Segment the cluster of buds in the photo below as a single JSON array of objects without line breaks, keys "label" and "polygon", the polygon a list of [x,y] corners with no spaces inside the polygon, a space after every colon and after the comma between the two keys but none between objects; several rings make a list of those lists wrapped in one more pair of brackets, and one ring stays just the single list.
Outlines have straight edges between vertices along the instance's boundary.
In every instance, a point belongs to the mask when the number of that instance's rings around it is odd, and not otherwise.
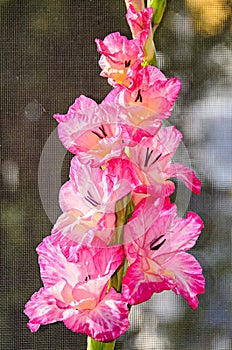
[{"label": "cluster of buds", "polygon": [[171,111],[181,88],[181,82],[176,78],[167,79],[161,71],[153,65],[155,52],[153,41],[154,21],[154,11],[152,7],[144,8],[143,1],[127,1],[127,20],[134,39],[129,40],[118,32],[108,35],[104,40],[96,39],[97,49],[101,55],[99,63],[102,70],[101,76],[107,77],[113,88],[100,105],[91,99],[82,95],[78,97],[65,115],[58,114],[54,116],[58,123],[59,137],[63,144],[74,156],[71,162],[70,179],[61,187],[59,201],[62,213],[55,224],[50,235],[44,239],[37,249],[43,287],[35,293],[26,305],[25,313],[30,319],[28,326],[33,333],[42,325],[61,321],[74,332],[85,333],[97,342],[112,342],[129,328],[129,307],[149,300],[153,294],[168,290],[182,295],[194,310],[198,305],[197,294],[204,293],[204,279],[200,265],[193,256],[186,252],[193,247],[201,231],[203,224],[199,216],[189,211],[184,219],[178,216],[176,205],[169,199],[175,190],[175,185],[171,178],[179,178],[193,192],[199,194],[201,183],[192,170],[182,164],[173,162],[173,157],[183,135],[173,126],[163,127],[163,121],[171,115]]}]

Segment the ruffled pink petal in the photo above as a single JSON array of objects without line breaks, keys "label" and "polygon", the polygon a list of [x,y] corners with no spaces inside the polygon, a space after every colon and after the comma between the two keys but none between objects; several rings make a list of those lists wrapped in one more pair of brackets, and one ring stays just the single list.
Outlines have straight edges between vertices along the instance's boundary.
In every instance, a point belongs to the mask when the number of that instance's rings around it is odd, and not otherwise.
[{"label": "ruffled pink petal", "polygon": [[141,183],[138,179],[137,175],[137,171],[134,164],[127,158],[114,158],[108,162],[106,170],[106,174],[108,181],[117,182],[115,181],[119,182],[121,180],[126,180],[129,185],[130,183],[130,190],[136,186],[141,184]]},{"label": "ruffled pink petal", "polygon": [[123,87],[116,87],[112,89],[107,95],[104,99],[101,104],[107,104],[118,103],[118,97],[121,90],[123,90]]},{"label": "ruffled pink petal", "polygon": [[136,261],[128,267],[126,274],[123,279],[122,284],[122,291],[123,295],[128,301],[129,305],[135,305],[146,301],[151,298],[154,292],[158,293],[168,288],[164,284],[161,277],[156,272],[151,270],[146,273],[143,269],[142,258],[138,257]]},{"label": "ruffled pink petal", "polygon": [[42,325],[52,323],[63,320],[63,310],[59,309],[56,304],[56,300],[45,288],[41,288],[38,292],[34,293],[29,301],[26,303],[24,313],[28,316],[30,320],[28,324],[29,329],[33,332],[37,331],[41,324]]},{"label": "ruffled pink petal", "polygon": [[93,109],[97,107],[97,103],[93,100],[83,95],[80,96],[80,97],[75,100],[74,104],[70,106],[68,111],[67,114],[63,115],[59,114],[55,114],[54,117],[59,123],[67,121],[68,119],[73,117],[73,115],[78,114],[82,112],[86,113],[86,110]]},{"label": "ruffled pink petal", "polygon": [[[127,68],[133,64],[140,57],[141,62],[141,54],[142,52],[137,41],[133,40],[128,40],[125,36],[121,36],[119,32],[108,34],[102,42],[100,39],[94,39],[97,45],[97,49],[99,53],[105,56],[107,60],[107,64],[111,64],[112,68],[119,69],[123,69]],[[103,64],[100,68],[105,68]]]},{"label": "ruffled pink petal", "polygon": [[90,247],[82,246],[71,246],[69,250],[65,255],[68,261],[77,264],[83,264],[83,261],[88,262],[86,265],[86,277],[88,274],[89,279],[94,278],[105,275],[111,276],[123,262],[124,257],[124,253],[123,246],[119,245],[107,247],[100,247],[102,248],[94,247]]},{"label": "ruffled pink petal", "polygon": [[[151,196],[142,200],[135,209],[132,216],[129,220],[127,224],[124,229],[124,237],[125,249],[127,253],[128,246],[134,242],[138,246],[143,247],[141,241],[144,242],[145,235],[147,231],[155,221],[156,221],[160,214],[165,201],[165,197],[163,196],[156,198]],[[127,256],[130,263],[132,263],[131,257]]]},{"label": "ruffled pink petal", "polygon": [[201,184],[200,180],[198,179],[193,171],[187,167],[183,165],[178,163],[175,163],[170,165],[170,168],[169,168],[167,173],[169,177],[176,177],[182,180],[185,184],[193,193],[200,194]]},{"label": "ruffled pink petal", "polygon": [[75,209],[83,213],[87,214],[94,206],[83,198],[83,197],[79,192],[76,187],[74,182],[72,181],[67,181],[61,188],[59,194],[59,203],[60,207],[63,212],[67,212],[73,209]]},{"label": "ruffled pink petal", "polygon": [[59,137],[66,148],[71,152],[78,155],[79,160],[84,163],[90,163],[94,166],[97,166],[103,163],[107,160],[115,156],[120,156],[122,150],[125,145],[122,143],[122,139],[121,116],[122,112],[119,106],[106,104],[103,104],[97,107],[85,110],[78,114],[74,114],[69,118],[59,124],[58,129]]},{"label": "ruffled pink petal", "polygon": [[128,329],[129,325],[128,316],[129,311],[127,305],[127,303],[121,294],[116,292],[112,287],[110,290],[104,297],[97,305],[94,309],[87,312],[85,310],[81,312],[73,311],[71,316],[70,313],[68,318],[64,320],[66,327],[70,329],[74,332],[78,332],[86,334],[96,340],[105,342],[114,340],[124,333]]},{"label": "ruffled pink petal", "polygon": [[[58,242],[62,243],[62,249],[67,246],[81,244],[85,245],[98,247],[107,245],[110,241],[112,236],[114,233],[114,223],[115,217],[113,213],[105,214],[102,212],[89,212],[89,216],[84,216],[78,211],[73,209],[65,213],[64,213],[59,217],[52,230],[52,234]],[[108,227],[105,225],[109,225]]]},{"label": "ruffled pink petal", "polygon": [[185,219],[177,217],[176,212],[169,220],[169,225],[166,226],[166,230],[165,237],[166,241],[156,254],[156,258],[160,253],[160,255],[172,252],[182,251],[191,249],[195,244],[204,226],[203,222],[200,217],[196,214],[192,212],[188,212]]},{"label": "ruffled pink petal", "polygon": [[171,283],[171,288],[176,294],[180,294],[188,301],[190,308],[196,309],[198,305],[198,301],[197,294],[201,294],[204,293],[205,280],[202,274],[202,269],[200,265],[194,257],[188,253],[180,252],[175,255],[164,264],[162,265],[163,269],[163,274],[167,276],[173,275],[174,280],[174,284]]},{"label": "ruffled pink petal", "polygon": [[[149,209],[145,211],[140,210],[139,214],[135,211],[125,228],[124,234],[126,243],[125,248],[127,257],[130,263],[134,262],[136,256],[135,252],[142,254],[144,254],[151,259],[158,261],[161,264],[168,260],[171,256],[177,252],[191,249],[199,236],[204,225],[201,219],[197,214],[190,212],[187,214],[185,219],[179,218],[177,215],[177,209],[175,204],[165,204],[164,208],[158,212],[158,216],[153,216],[156,214],[148,211]],[[139,237],[137,227],[142,227],[143,234]]]},{"label": "ruffled pink petal", "polygon": [[57,284],[62,279],[68,280],[72,284],[76,284],[80,275],[79,269],[76,265],[69,263],[63,254],[61,250],[59,245],[54,241],[52,236],[47,236],[43,241],[37,248],[36,250],[39,255],[39,261],[41,276],[44,286],[47,288],[51,287]]},{"label": "ruffled pink petal", "polygon": [[160,151],[161,151],[163,156],[168,155],[171,157],[174,155],[180,143],[182,138],[182,133],[178,130],[177,130],[175,126],[171,126],[169,127],[165,127],[161,129],[160,130],[156,136],[156,138],[153,138],[153,146],[158,147]]}]

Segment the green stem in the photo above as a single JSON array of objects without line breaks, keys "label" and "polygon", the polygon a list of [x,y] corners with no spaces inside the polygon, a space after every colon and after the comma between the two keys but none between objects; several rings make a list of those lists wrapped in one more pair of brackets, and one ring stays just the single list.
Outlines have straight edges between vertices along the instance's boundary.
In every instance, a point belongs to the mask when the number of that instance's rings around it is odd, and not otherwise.
[{"label": "green stem", "polygon": [[99,342],[89,337],[87,339],[87,350],[114,350],[116,340],[107,343]]},{"label": "green stem", "polygon": [[[123,244],[123,236],[124,226],[133,213],[134,207],[131,198],[131,194],[124,197],[116,203],[115,210],[116,217],[115,232],[115,236],[110,245],[117,244]],[[125,271],[127,267],[127,261],[125,258],[123,264],[121,265],[110,279],[108,288],[110,289],[112,287],[119,292],[121,292],[122,286],[122,281]],[[87,350],[113,350],[115,346],[116,340],[109,342],[100,342],[88,337],[87,340]]]}]

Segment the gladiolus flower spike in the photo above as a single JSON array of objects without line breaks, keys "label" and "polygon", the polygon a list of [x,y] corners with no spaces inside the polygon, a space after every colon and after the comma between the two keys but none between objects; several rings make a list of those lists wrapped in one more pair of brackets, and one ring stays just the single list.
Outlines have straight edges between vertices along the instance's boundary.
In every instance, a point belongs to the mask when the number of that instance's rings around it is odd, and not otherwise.
[{"label": "gladiolus flower spike", "polygon": [[115,342],[129,327],[129,311],[132,306],[144,302],[164,290],[170,290],[182,296],[193,310],[198,307],[197,295],[204,292],[205,283],[200,264],[187,251],[195,245],[203,227],[203,222],[197,214],[189,211],[183,219],[177,215],[177,206],[169,198],[176,189],[172,178],[178,178],[194,193],[200,194],[201,183],[193,171],[184,165],[174,161],[174,156],[183,136],[174,126],[163,127],[163,121],[169,118],[181,88],[181,83],[176,77],[166,78],[158,68],[148,64],[155,54],[153,39],[154,26],[158,25],[162,17],[166,1],[148,1],[151,7],[145,8],[143,0],[125,0],[127,8],[127,20],[134,39],[130,40],[116,32],[108,35],[104,40],[96,39],[97,49],[101,55],[99,63],[102,70],[101,76],[106,77],[113,88],[100,104],[83,95],[79,96],[64,115],[58,114],[54,116],[58,123],[58,134],[63,145],[74,155],[71,162],[69,180],[60,188],[59,201],[62,213],[52,229],[50,236],[46,237],[37,249],[43,287],[36,291],[27,303],[24,312],[29,318],[28,327],[34,333],[41,326],[60,321],[73,332],[83,333],[88,336],[87,349],[114,349]]}]

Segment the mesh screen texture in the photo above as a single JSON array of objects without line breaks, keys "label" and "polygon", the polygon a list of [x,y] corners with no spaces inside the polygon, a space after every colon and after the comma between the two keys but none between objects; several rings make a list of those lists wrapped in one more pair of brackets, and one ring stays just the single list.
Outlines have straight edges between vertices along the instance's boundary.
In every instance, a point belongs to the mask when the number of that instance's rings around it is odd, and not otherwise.
[{"label": "mesh screen texture", "polygon": [[[1,278],[0,348],[7,350],[21,349],[26,350],[85,350],[87,336],[70,332],[61,322],[41,327],[37,333],[32,334],[26,326],[27,318],[23,313],[24,306],[33,293],[42,286],[35,249],[42,239],[47,236],[60,212],[58,201],[58,189],[67,179],[71,156],[63,149],[57,136],[57,125],[52,116],[55,112],[65,113],[77,96],[83,94],[100,102],[111,89],[106,80],[99,76],[98,55],[94,41],[96,37],[102,39],[111,32],[119,31],[130,38],[130,33],[125,20],[125,6],[123,0],[40,0],[0,0],[1,25],[1,106],[0,124],[1,128],[1,167],[0,171],[1,191]],[[189,308],[185,301],[171,292],[156,294],[147,302],[133,308],[130,314],[131,327],[117,342],[116,349],[127,350],[227,350],[231,349],[232,326],[231,307],[232,284],[231,265],[231,235],[232,125],[231,78],[232,74],[231,5],[227,0],[169,0],[164,18],[156,34],[156,42],[159,66],[167,77],[176,76],[182,81],[183,87],[180,96],[175,105],[170,122],[178,127],[184,134],[184,144],[193,168],[201,179],[203,187],[200,197],[193,195],[189,197],[187,204],[188,209],[196,212],[204,219],[205,227],[197,244],[191,252],[201,262],[206,280],[206,293],[199,296],[199,308],[194,311]],[[181,205],[186,200],[185,193],[179,200]]]}]

